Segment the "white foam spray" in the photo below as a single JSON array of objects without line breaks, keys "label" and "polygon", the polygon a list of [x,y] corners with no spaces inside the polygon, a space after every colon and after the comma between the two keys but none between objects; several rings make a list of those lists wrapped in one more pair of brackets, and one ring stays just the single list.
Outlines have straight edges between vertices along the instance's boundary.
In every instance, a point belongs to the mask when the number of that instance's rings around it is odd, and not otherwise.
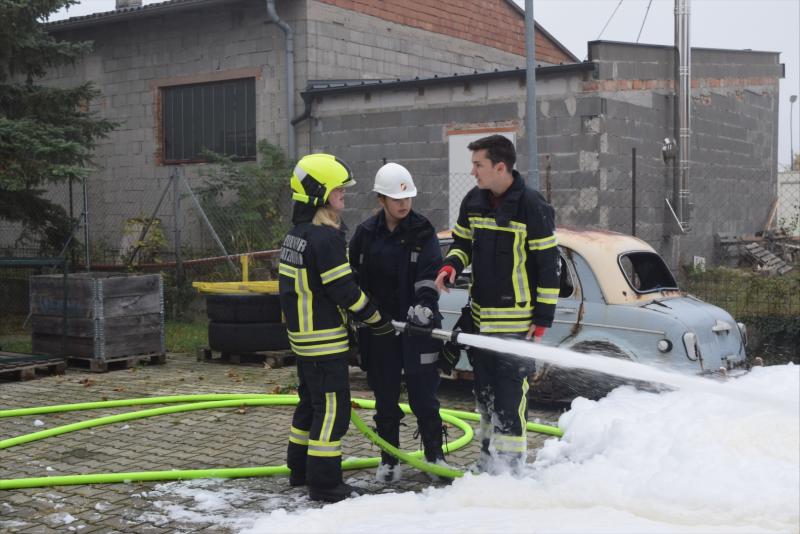
[{"label": "white foam spray", "polygon": [[[689,389],[727,396],[736,395],[719,382],[702,377],[666,371],[647,365],[627,360],[575,352],[566,349],[533,343],[529,341],[460,333],[457,340],[464,345],[527,358],[564,368],[583,369],[630,379],[662,384],[675,389]],[[752,399],[778,406],[785,406],[782,400],[765,394]]]}]

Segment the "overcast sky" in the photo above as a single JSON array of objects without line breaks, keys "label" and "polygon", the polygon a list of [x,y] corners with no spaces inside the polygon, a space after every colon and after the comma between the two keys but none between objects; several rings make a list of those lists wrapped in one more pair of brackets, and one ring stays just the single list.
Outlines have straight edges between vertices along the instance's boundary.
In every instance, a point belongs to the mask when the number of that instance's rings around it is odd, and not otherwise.
[{"label": "overcast sky", "polygon": [[[778,159],[779,165],[788,165],[790,160],[789,109],[789,95],[800,94],[800,0],[691,0],[690,40],[693,47],[744,49],[780,52],[781,61],[786,67],[786,76],[780,83],[780,134]],[[674,0],[534,0],[535,19],[551,34],[581,59],[586,58],[587,42],[599,38],[609,40],[635,42],[641,28],[640,43],[673,45],[673,16]],[[83,0],[80,5],[74,7],[67,13],[58,13],[52,20],[114,9],[114,0]],[[793,107],[794,151],[798,153],[800,145],[800,100]],[[525,0],[515,0],[519,5],[524,6]],[[600,32],[611,18],[601,37]],[[155,0],[144,0],[145,5]]]}]

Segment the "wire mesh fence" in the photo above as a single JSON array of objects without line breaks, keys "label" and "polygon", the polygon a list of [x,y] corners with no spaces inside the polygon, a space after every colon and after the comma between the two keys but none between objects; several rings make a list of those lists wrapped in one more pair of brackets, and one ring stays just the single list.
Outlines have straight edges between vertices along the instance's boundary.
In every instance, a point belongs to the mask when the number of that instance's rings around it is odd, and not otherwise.
[{"label": "wire mesh fence", "polygon": [[[67,254],[71,270],[102,270],[163,273],[167,314],[180,315],[197,303],[192,281],[227,281],[241,279],[240,254],[250,255],[249,279],[267,280],[276,278],[275,248],[286,231],[291,205],[287,175],[276,182],[222,175],[211,166],[174,166],[163,176],[146,180],[110,181],[97,178],[84,183],[62,184],[50,188],[45,195],[63,209],[69,231],[61,243],[53,244],[17,223],[0,219],[0,257],[46,257]],[[714,271],[709,276],[688,272],[682,283],[689,291],[730,311],[738,318],[770,317],[784,325],[800,316],[800,284],[800,173],[780,173],[769,231],[753,237],[756,243],[794,269],[767,287],[759,281],[768,274],[748,259],[747,239],[720,248],[734,253],[727,263],[756,278],[741,279]],[[596,227],[639,236],[652,243],[661,238],[660,228],[654,221],[663,219],[664,181],[642,178],[663,171],[643,160],[622,169],[599,169],[597,173],[553,172],[547,154],[539,176],[541,193],[555,208],[558,226]],[[415,175],[420,194],[414,204],[419,211],[433,220],[438,229],[453,228],[461,200],[477,181],[467,172],[443,175]],[[23,268],[0,267],[0,298],[4,303],[3,316],[27,312],[27,281],[31,275],[57,271],[52,267]],[[347,200],[358,223],[378,208],[369,176],[360,176],[360,192]]]}]

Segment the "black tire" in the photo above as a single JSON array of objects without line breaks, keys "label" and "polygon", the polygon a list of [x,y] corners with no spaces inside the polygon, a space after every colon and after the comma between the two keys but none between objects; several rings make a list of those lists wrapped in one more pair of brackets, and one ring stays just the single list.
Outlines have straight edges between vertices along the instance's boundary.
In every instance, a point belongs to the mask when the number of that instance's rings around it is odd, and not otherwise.
[{"label": "black tire", "polygon": [[235,353],[235,354],[283,350],[289,349],[289,342],[286,327],[283,323],[234,323],[210,322],[208,330],[209,347],[213,350],[225,353]]},{"label": "black tire", "polygon": [[281,323],[281,310],[279,296],[274,294],[230,295],[218,294],[210,294],[206,296],[207,316],[210,321],[222,323]]}]

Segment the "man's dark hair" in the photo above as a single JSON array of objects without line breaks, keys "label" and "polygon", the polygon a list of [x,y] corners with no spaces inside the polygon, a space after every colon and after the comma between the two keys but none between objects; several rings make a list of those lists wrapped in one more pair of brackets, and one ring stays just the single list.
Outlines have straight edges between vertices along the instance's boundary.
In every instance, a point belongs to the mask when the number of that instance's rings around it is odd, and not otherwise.
[{"label": "man's dark hair", "polygon": [[510,173],[513,169],[516,161],[516,153],[514,145],[508,138],[498,134],[494,134],[477,140],[470,143],[467,148],[471,151],[486,150],[487,158],[495,165],[500,162],[504,162]]}]

